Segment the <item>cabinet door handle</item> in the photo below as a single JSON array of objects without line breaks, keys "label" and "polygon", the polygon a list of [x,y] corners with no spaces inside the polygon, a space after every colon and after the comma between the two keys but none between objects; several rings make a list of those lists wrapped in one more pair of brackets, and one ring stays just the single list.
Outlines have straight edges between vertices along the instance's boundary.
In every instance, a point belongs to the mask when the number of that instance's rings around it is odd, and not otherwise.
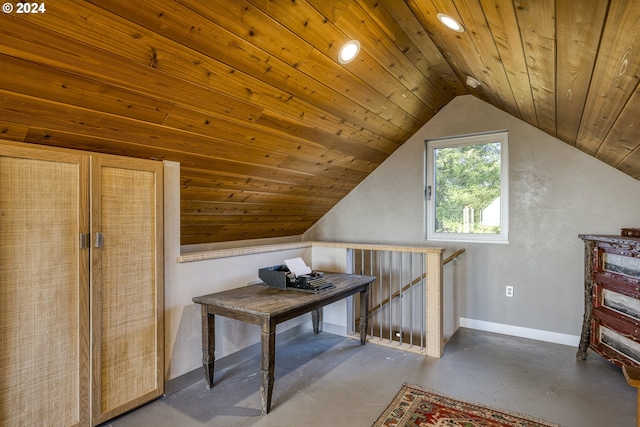
[{"label": "cabinet door handle", "polygon": [[94,248],[102,248],[103,246],[103,236],[101,232],[96,232],[95,235]]},{"label": "cabinet door handle", "polygon": [[89,246],[89,237],[88,233],[80,233],[79,244],[80,242],[80,249],[87,249]]}]

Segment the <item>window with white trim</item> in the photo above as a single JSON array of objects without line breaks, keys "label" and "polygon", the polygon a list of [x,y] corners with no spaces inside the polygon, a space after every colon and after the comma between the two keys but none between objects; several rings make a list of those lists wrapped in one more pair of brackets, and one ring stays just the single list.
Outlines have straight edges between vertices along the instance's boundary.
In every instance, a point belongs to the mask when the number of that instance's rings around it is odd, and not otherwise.
[{"label": "window with white trim", "polygon": [[425,218],[426,239],[435,241],[484,242],[508,243],[508,132],[502,131],[426,141],[425,194],[426,213]]}]

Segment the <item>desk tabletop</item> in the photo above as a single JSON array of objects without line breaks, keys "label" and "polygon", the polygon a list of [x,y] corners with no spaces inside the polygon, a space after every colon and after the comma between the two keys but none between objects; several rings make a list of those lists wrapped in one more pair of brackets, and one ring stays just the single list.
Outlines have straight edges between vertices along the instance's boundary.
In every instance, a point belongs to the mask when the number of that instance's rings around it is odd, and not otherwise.
[{"label": "desk tabletop", "polygon": [[219,308],[261,317],[272,317],[308,306],[312,306],[322,303],[328,303],[339,300],[348,295],[355,293],[360,288],[374,281],[376,277],[360,275],[331,273],[327,273],[323,277],[337,287],[318,293],[309,293],[292,290],[285,290],[269,287],[263,284],[256,284],[201,296],[193,298],[193,302],[215,308]]}]

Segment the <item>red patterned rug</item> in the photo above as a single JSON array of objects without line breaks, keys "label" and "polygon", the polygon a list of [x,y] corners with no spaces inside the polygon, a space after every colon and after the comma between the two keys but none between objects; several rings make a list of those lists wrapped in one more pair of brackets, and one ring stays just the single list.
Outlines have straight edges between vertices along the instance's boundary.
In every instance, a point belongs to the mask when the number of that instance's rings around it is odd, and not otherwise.
[{"label": "red patterned rug", "polygon": [[415,386],[404,384],[400,391],[372,427],[560,427],[558,425],[524,415],[461,401],[454,398],[441,395],[430,390],[425,390]]}]

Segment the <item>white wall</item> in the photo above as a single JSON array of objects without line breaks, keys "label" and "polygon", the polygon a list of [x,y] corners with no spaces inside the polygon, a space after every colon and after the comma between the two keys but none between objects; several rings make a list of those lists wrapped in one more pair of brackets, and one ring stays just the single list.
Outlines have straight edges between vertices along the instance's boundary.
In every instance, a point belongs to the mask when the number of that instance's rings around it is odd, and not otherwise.
[{"label": "white wall", "polygon": [[[248,285],[259,280],[258,268],[282,264],[285,259],[302,257],[307,264],[320,271],[346,272],[348,268],[346,250],[340,249],[305,246],[300,248],[215,259],[186,262],[180,262],[179,257],[198,251],[204,252],[238,248],[276,246],[300,243],[301,236],[227,243],[216,245],[202,245],[180,246],[180,167],[179,163],[166,161],[164,165],[165,279],[165,381],[177,380],[172,387],[174,391],[204,377],[199,372],[202,368],[201,319],[200,306],[192,301],[193,297]],[[260,327],[220,316],[216,316],[215,356],[220,368],[220,360],[228,356],[233,360],[253,356],[259,349]],[[332,333],[347,334],[347,300],[341,300],[326,307],[323,311],[323,330]],[[310,313],[279,324],[277,330],[278,335],[288,331],[294,335],[301,330],[312,329]]]},{"label": "white wall", "polygon": [[[351,273],[346,249],[321,247],[315,245],[312,249],[312,269],[318,271],[346,273]],[[346,317],[350,306],[351,296],[346,299],[340,300],[324,308],[322,314],[323,330],[332,333],[340,335],[345,335],[351,332],[348,327],[350,320]]]},{"label": "white wall", "polygon": [[[577,234],[619,234],[621,227],[638,226],[640,182],[472,96],[462,96],[453,100],[305,234],[305,240],[437,246],[449,249],[463,247],[467,250],[456,267],[456,288],[453,292],[463,325],[526,336],[531,329],[533,338],[539,330],[551,341],[577,343],[583,312],[583,244]],[[505,129],[509,131],[510,223],[510,244],[498,244],[425,242],[423,238],[424,140],[428,139]],[[515,298],[505,298],[505,285],[514,285]]]},{"label": "white wall", "polygon": [[[200,306],[192,302],[193,297],[247,285],[258,280],[258,268],[282,264],[285,259],[302,257],[309,266],[311,262],[311,249],[307,248],[184,263],[179,263],[180,251],[180,184],[179,164],[174,162],[165,162],[164,174],[165,178],[165,364],[165,379],[169,380],[202,368],[201,319]],[[216,316],[216,360],[260,342],[260,326]],[[311,328],[310,315],[305,315],[278,325],[277,333],[307,322]]]}]

